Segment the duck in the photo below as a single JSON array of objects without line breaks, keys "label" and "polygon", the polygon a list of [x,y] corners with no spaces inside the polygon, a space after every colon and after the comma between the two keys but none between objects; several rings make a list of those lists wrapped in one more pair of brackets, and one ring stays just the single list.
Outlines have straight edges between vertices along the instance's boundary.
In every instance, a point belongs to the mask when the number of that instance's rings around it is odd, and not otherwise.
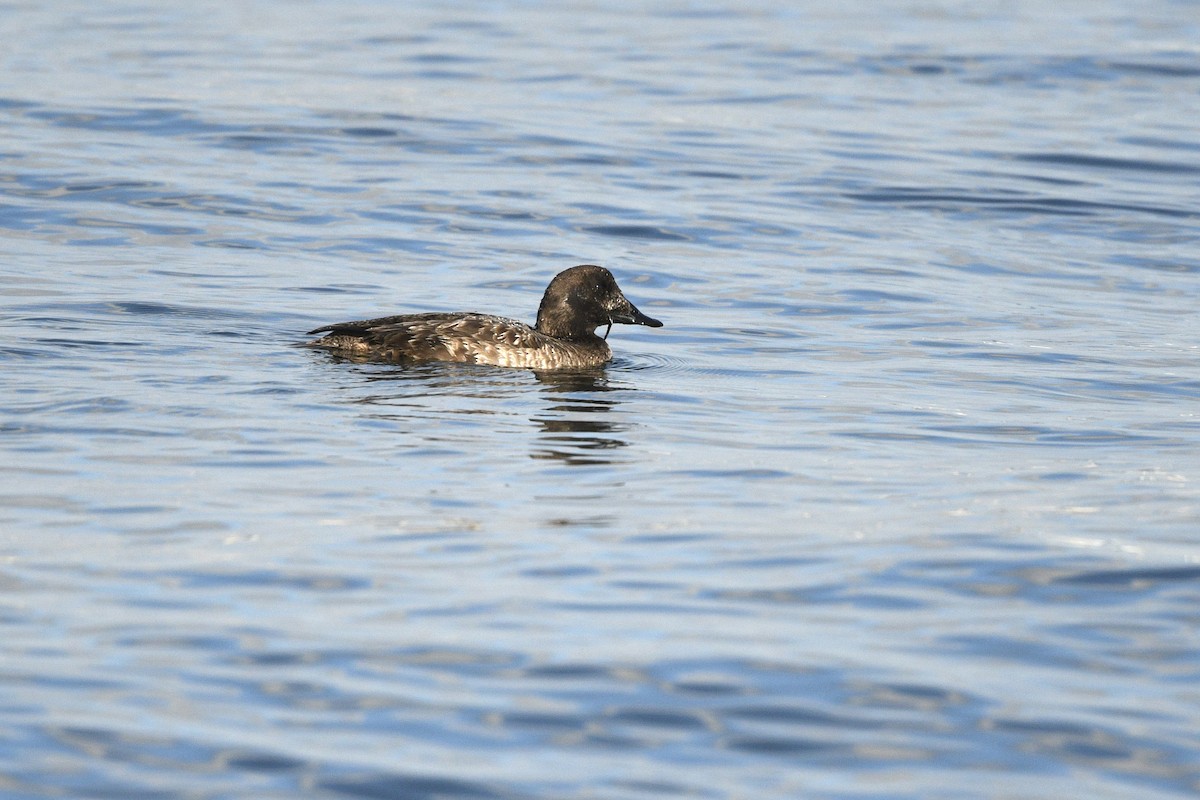
[{"label": "duck", "polygon": [[[602,366],[613,358],[607,338],[614,323],[662,327],[663,323],[642,313],[626,298],[609,269],[593,264],[582,264],[559,272],[549,283],[542,298],[534,327],[511,318],[474,312],[442,312],[405,314],[327,325],[308,331],[308,335],[327,334],[305,344],[359,360],[378,361],[401,365],[435,362],[455,362],[538,370],[579,370]],[[607,326],[603,338],[595,333],[600,326]]]}]

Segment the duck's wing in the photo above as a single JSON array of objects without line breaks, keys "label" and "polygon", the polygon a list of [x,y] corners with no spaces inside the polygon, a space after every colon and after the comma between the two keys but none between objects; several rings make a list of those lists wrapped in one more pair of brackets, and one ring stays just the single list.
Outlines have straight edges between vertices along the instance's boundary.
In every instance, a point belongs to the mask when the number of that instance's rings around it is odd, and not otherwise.
[{"label": "duck's wing", "polygon": [[525,324],[515,320],[476,313],[432,313],[394,316],[361,321],[335,324],[316,329],[312,333],[327,333],[326,337],[313,341],[312,345],[397,363],[433,361],[447,361],[518,366],[528,360],[529,356],[519,355],[544,347],[548,338]]},{"label": "duck's wing", "polygon": [[444,315],[434,314],[385,323],[371,328],[364,337],[372,347],[395,352],[397,356],[425,360],[439,360],[494,364],[503,362],[509,357],[504,354],[544,347],[547,337],[525,324],[515,320],[483,314],[458,314]]}]

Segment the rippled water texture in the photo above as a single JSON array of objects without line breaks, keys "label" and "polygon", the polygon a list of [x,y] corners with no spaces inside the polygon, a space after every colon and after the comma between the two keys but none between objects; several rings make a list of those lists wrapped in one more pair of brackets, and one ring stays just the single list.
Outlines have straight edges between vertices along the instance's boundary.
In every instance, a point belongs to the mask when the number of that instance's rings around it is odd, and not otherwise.
[{"label": "rippled water texture", "polygon": [[[0,136],[0,797],[31,798],[1047,798],[1178,798],[1200,794],[1200,459],[1197,282],[1200,277],[1200,13],[1193,2],[675,4],[285,3],[65,3],[3,6]],[[610,266],[632,301],[667,326],[613,330],[614,363],[596,372],[556,375],[443,364],[408,369],[345,361],[295,345],[318,324],[402,311],[473,309],[531,320],[548,279],[582,261]]]}]

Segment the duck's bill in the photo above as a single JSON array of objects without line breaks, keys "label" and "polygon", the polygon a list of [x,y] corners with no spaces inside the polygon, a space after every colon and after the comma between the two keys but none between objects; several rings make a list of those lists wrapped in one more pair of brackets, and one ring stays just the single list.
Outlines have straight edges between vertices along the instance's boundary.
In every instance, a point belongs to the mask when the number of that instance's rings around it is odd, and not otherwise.
[{"label": "duck's bill", "polygon": [[664,326],[662,322],[646,315],[641,312],[630,303],[627,311],[615,313],[611,317],[613,322],[627,324],[638,324],[656,328]]}]

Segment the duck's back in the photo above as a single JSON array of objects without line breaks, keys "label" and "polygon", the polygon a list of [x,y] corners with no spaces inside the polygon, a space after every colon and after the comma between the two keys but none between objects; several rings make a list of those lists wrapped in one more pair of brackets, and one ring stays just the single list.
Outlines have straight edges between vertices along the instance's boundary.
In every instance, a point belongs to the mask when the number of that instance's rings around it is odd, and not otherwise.
[{"label": "duck's back", "polygon": [[497,316],[468,312],[411,314],[329,325],[313,330],[310,334],[328,332],[327,336],[310,343],[347,355],[399,364],[438,361],[473,363],[509,367],[540,369],[582,368],[601,365],[611,358],[611,351],[603,340],[594,336],[587,340],[565,340],[552,338],[519,321]]}]

